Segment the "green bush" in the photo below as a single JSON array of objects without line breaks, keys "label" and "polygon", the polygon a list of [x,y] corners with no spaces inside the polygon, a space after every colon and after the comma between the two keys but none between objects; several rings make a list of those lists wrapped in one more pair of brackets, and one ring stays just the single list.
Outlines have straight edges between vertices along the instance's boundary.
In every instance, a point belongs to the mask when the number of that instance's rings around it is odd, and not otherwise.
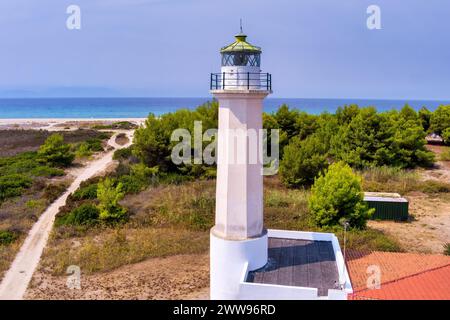
[{"label": "green bush", "polygon": [[64,174],[64,170],[47,166],[37,166],[37,167],[31,170],[30,173],[33,176],[48,177],[63,176]]},{"label": "green bush", "polygon": [[419,110],[418,115],[418,116],[421,122],[423,128],[426,133],[428,131],[430,127],[430,123],[432,112],[427,109],[426,107],[423,107]]},{"label": "green bush", "polygon": [[24,188],[30,187],[33,181],[28,177],[24,175],[20,174],[11,174],[4,176],[0,176],[0,202],[7,198],[21,195]]},{"label": "green bush", "polygon": [[316,224],[322,227],[326,227],[339,225],[343,219],[347,220],[351,227],[364,228],[368,219],[369,219],[375,210],[369,209],[367,205],[363,200],[363,192],[361,186],[361,177],[352,172],[352,169],[346,164],[342,162],[331,164],[325,175],[321,174],[315,181],[311,189],[311,194],[308,203],[309,209],[313,214]]},{"label": "green bush", "polygon": [[38,153],[39,157],[46,162],[54,166],[69,166],[73,161],[75,156],[70,150],[70,145],[64,143],[63,136],[59,134],[51,134],[46,140],[43,145],[40,146]]},{"label": "green bush", "polygon": [[90,138],[86,140],[86,144],[87,144],[89,150],[93,152],[100,152],[104,150],[102,144],[102,140],[98,138]]},{"label": "green bush", "polygon": [[90,149],[88,144],[85,142],[81,142],[76,149],[75,153],[77,157],[81,158],[88,157],[92,155],[92,153]]},{"label": "green bush", "polygon": [[98,208],[94,204],[86,203],[74,209],[68,214],[58,219],[58,225],[65,225],[86,226],[92,226],[98,223],[100,213]]},{"label": "green bush", "polygon": [[280,172],[281,178],[284,184],[289,187],[296,187],[304,185],[309,185],[313,183],[315,177],[326,169],[328,165],[326,150],[320,140],[316,135],[312,135],[304,140],[300,140],[298,137],[294,137],[289,144],[285,147],[283,159],[280,163]]},{"label": "green bush", "polygon": [[5,230],[0,230],[0,245],[8,245],[15,241],[17,239],[17,235],[13,232]]},{"label": "green bush", "polygon": [[147,185],[142,182],[142,181],[131,175],[123,175],[118,178],[118,181],[121,183],[122,187],[122,191],[128,194],[129,193],[137,193],[143,190],[143,188]]},{"label": "green bush", "polygon": [[446,128],[442,133],[442,137],[445,144],[450,146],[450,127]]},{"label": "green bush", "polygon": [[435,110],[431,116],[430,123],[430,132],[433,132],[440,135],[444,132],[443,131],[450,127],[450,105],[446,105],[448,106],[440,106]]},{"label": "green bush", "polygon": [[114,186],[114,182],[111,178],[107,178],[98,183],[97,198],[99,201],[98,209],[100,210],[99,218],[106,222],[118,222],[124,220],[126,217],[127,210],[120,206],[119,202],[124,196],[123,187],[121,182]]},{"label": "green bush", "polygon": [[[193,130],[195,121],[201,121],[203,131],[210,129],[216,129],[218,121],[218,105],[217,101],[213,101],[200,106],[195,110],[180,109],[173,113],[168,113],[161,116],[150,114],[147,119],[144,126],[139,127],[135,132],[133,141],[134,145],[132,154],[148,167],[153,167],[158,166],[161,172],[168,173],[180,173],[184,175],[197,176],[204,174],[210,166],[206,164],[198,165],[174,164],[171,157],[173,147],[177,145],[180,141],[171,141],[172,134],[175,130],[180,128],[188,130],[191,134],[192,142],[194,138]],[[205,147],[210,142],[205,142]]]},{"label": "green bush", "polygon": [[127,130],[134,129],[138,126],[137,125],[128,121],[118,121],[120,122],[115,122],[111,124],[107,125],[96,125],[91,128],[101,130],[108,129],[118,129]]},{"label": "green bush", "polygon": [[125,160],[131,157],[133,152],[132,146],[129,147],[120,149],[118,149],[114,152],[113,159],[116,160]]},{"label": "green bush", "polygon": [[75,152],[76,156],[81,157],[79,158],[87,157],[91,156],[93,152],[99,152],[104,150],[102,144],[102,140],[99,138],[90,138],[85,141],[81,142],[76,148]]},{"label": "green bush", "polygon": [[97,189],[98,185],[95,183],[93,183],[79,188],[72,194],[72,198],[75,200],[81,200],[96,199],[97,197]]},{"label": "green bush", "polygon": [[384,113],[377,113],[375,108],[366,108],[360,109],[359,113],[346,125],[341,125],[332,139],[331,155],[337,160],[342,160],[355,168],[361,169],[376,166],[392,166],[404,168],[412,168],[418,166],[430,166],[434,160],[434,155],[425,148],[426,142],[425,137],[426,135],[419,120],[415,115],[414,111],[406,107],[400,112],[396,111],[392,111]]}]

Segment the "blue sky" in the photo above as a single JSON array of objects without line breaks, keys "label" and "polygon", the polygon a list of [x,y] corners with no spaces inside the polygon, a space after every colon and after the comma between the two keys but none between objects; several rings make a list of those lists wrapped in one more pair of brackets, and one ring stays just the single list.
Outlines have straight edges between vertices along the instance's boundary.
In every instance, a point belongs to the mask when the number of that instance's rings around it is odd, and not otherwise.
[{"label": "blue sky", "polygon": [[[175,96],[192,97],[209,95],[209,74],[220,70],[219,48],[233,41],[233,36],[239,29],[239,19],[243,18],[245,31],[250,42],[263,48],[262,69],[273,74],[274,97],[323,98],[437,99],[450,100],[450,1],[444,0],[226,0],[1,0],[0,8],[0,96]],[[82,30],[68,30],[66,26],[66,8],[71,4],[80,5],[82,14]],[[367,7],[373,3],[381,7],[382,30],[370,30],[366,27]]]}]

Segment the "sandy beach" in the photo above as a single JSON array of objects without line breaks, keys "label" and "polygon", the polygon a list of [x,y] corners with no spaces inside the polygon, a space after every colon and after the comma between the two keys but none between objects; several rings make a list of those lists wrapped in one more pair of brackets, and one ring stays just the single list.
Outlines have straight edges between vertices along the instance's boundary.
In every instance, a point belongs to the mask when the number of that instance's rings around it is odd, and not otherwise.
[{"label": "sandy beach", "polygon": [[35,118],[19,118],[15,119],[0,119],[0,129],[30,129],[41,130],[39,129],[48,130],[75,130],[81,128],[89,128],[96,125],[109,125],[118,122],[130,122],[137,125],[144,123],[146,118]]}]

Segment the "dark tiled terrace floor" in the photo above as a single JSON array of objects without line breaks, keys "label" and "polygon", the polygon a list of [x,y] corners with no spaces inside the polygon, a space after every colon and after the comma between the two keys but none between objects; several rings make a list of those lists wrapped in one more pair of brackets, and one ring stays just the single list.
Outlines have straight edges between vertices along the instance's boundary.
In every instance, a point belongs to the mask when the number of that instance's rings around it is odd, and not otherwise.
[{"label": "dark tiled terrace floor", "polygon": [[335,256],[331,242],[325,241],[313,241],[289,239],[269,238],[269,250],[268,254],[269,260],[268,264],[263,268],[249,273],[248,277],[246,281],[256,283],[318,288],[318,292],[319,296],[326,296],[329,289],[334,289],[338,281],[338,273]]}]

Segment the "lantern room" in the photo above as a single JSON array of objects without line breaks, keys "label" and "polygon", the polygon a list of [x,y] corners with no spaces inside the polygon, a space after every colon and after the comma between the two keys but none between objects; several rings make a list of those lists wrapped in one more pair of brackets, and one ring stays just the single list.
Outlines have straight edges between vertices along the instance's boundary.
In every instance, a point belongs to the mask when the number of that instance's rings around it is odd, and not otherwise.
[{"label": "lantern room", "polygon": [[258,90],[271,91],[271,75],[267,73],[261,73],[261,55],[262,51],[260,47],[255,46],[247,42],[247,35],[244,34],[241,26],[241,31],[235,37],[235,41],[220,50],[221,56],[221,73],[211,74],[211,90]]},{"label": "lantern room", "polygon": [[241,32],[235,36],[236,41],[229,45],[221,49],[222,61],[222,67],[257,67],[259,71],[261,59],[261,49],[258,47],[252,45],[246,41],[247,36]]}]

